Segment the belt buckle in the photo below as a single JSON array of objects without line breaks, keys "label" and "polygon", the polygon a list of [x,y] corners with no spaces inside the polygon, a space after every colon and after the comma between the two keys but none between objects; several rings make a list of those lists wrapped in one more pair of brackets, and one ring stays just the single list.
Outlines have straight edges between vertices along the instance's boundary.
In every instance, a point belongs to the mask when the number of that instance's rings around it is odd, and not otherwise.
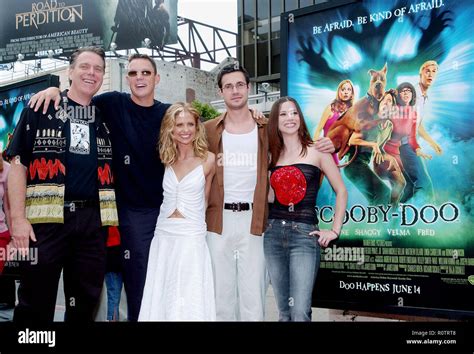
[{"label": "belt buckle", "polygon": [[233,203],[233,212],[237,212],[235,211],[240,212],[241,210],[241,203]]}]

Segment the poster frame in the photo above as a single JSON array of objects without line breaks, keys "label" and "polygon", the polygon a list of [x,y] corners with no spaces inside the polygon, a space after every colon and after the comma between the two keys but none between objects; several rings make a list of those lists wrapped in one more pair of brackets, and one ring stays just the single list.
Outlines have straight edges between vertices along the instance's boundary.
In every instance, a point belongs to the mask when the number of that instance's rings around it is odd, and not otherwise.
[{"label": "poster frame", "polygon": [[[474,318],[474,311],[446,309],[447,308],[439,308],[389,305],[372,303],[370,304],[359,301],[351,301],[348,297],[344,301],[332,300],[325,300],[317,297],[314,291],[312,305],[314,307],[374,313],[385,315],[396,315],[444,318],[463,320]],[[281,35],[280,39],[281,53],[280,87],[281,97],[288,96],[288,86],[289,82],[288,75],[288,65],[289,47],[290,29],[293,24],[289,20],[291,15],[296,18],[318,13],[335,10],[342,7],[359,3],[362,4],[363,0],[332,0],[325,3],[318,4],[295,10],[282,13],[280,19],[280,24]]]}]

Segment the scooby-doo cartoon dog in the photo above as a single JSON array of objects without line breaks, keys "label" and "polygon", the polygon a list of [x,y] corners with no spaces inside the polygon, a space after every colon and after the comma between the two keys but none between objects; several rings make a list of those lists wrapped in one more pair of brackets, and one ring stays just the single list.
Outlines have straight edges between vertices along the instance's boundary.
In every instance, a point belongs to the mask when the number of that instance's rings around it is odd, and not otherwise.
[{"label": "scooby-doo cartoon dog", "polygon": [[[380,102],[385,94],[387,68],[387,64],[380,70],[369,70],[370,82],[369,88],[366,96],[358,101],[343,114],[330,128],[327,135],[332,141],[338,154],[341,159],[347,154],[350,148],[349,141],[353,133],[359,133],[360,136],[367,135],[367,139],[372,143],[380,139],[371,135],[377,135],[379,132],[372,130],[385,119],[380,119],[378,115]],[[369,166],[373,150],[368,146],[359,146],[352,155],[352,157],[345,169],[345,174],[355,185],[365,197],[370,204],[388,204],[391,200],[390,196],[391,191]]]}]

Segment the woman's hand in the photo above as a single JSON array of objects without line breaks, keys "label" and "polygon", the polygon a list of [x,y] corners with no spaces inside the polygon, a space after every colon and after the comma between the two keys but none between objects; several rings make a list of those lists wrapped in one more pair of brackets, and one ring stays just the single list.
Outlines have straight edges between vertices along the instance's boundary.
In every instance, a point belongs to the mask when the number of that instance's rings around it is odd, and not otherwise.
[{"label": "woman's hand", "polygon": [[338,236],[335,231],[331,230],[320,230],[318,231],[314,231],[310,232],[310,235],[314,236],[315,235],[319,236],[318,241],[319,245],[322,247],[326,248],[329,244],[332,241],[338,238]]}]

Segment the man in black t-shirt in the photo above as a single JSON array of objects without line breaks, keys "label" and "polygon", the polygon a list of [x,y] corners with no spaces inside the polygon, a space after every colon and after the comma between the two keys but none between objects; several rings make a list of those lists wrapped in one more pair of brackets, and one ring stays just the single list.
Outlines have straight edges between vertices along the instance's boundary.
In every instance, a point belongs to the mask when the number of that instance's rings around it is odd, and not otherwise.
[{"label": "man in black t-shirt", "polygon": [[119,214],[124,282],[127,298],[128,321],[137,321],[146,277],[149,250],[163,198],[162,184],[164,169],[156,149],[158,142],[162,118],[169,106],[154,99],[155,88],[160,79],[155,62],[149,56],[138,54],[130,56],[126,78],[131,90],[131,94],[115,92],[106,93],[95,97],[94,101],[106,114],[106,119],[110,126],[114,153],[114,164],[116,180]]},{"label": "man in black t-shirt", "polygon": [[105,272],[106,226],[118,224],[111,170],[112,154],[108,128],[103,123],[99,112],[91,104],[92,98],[102,84],[105,68],[105,54],[101,48],[87,47],[78,50],[71,56],[69,74],[71,85],[70,91],[61,93],[62,108],[56,112],[52,107],[44,113],[35,112],[30,108],[24,109],[6,153],[12,159],[9,182],[12,224],[11,230],[13,246],[23,255],[21,283],[18,293],[19,303],[15,310],[14,321],[21,325],[43,324],[53,322],[59,278],[63,270],[66,304],[66,322],[93,322],[94,311],[100,296]]},{"label": "man in black t-shirt", "polygon": [[[94,97],[93,102],[101,111],[110,129],[113,149],[114,171],[120,226],[124,282],[127,298],[129,321],[137,321],[139,313],[146,275],[149,249],[154,232],[163,196],[162,183],[164,168],[156,151],[162,119],[169,106],[154,99],[155,86],[161,81],[154,60],[147,55],[135,54],[129,58],[129,64],[126,78],[130,87],[131,94],[116,92],[105,93]],[[47,107],[50,99],[55,100],[55,105],[59,105],[58,88],[50,88],[45,91],[37,93],[29,104],[37,110],[45,98]]]}]

